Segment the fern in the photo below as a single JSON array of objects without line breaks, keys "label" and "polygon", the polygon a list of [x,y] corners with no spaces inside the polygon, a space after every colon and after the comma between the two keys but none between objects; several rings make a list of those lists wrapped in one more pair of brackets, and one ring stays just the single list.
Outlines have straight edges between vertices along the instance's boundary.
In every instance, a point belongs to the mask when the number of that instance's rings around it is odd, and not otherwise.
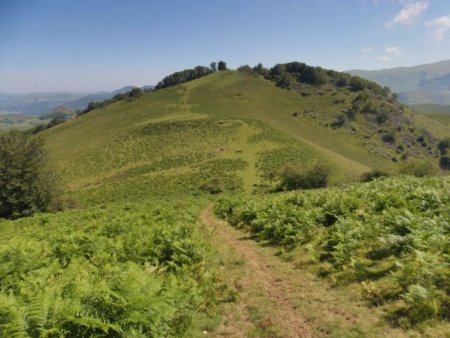
[{"label": "fern", "polygon": [[22,306],[15,301],[14,297],[10,296],[7,296],[0,292],[0,337],[22,338],[29,337],[26,331],[26,325],[25,314]]}]

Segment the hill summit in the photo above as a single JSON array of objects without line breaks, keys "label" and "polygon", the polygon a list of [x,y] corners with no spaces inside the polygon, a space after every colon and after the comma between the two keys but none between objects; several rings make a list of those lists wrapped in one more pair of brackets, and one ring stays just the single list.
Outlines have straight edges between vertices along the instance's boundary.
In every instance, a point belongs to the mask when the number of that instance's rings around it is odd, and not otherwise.
[{"label": "hill summit", "polygon": [[123,191],[136,191],[136,199],[141,193],[162,196],[176,192],[197,194],[214,184],[213,191],[253,190],[262,185],[270,183],[267,177],[289,165],[308,167],[314,163],[323,162],[332,169],[331,182],[335,183],[353,180],[374,168],[390,170],[409,158],[422,158],[433,159],[438,156],[438,142],[448,130],[435,121],[424,118],[419,119],[407,108],[398,103],[388,89],[361,78],[296,62],[292,62],[267,69],[259,65],[253,68],[245,66],[235,71],[228,70],[204,72],[195,79],[183,78],[182,83],[172,83],[168,86],[142,95],[106,104],[79,117],[42,133],[54,163],[59,169],[68,187],[94,200],[114,198],[107,190],[123,185]]}]

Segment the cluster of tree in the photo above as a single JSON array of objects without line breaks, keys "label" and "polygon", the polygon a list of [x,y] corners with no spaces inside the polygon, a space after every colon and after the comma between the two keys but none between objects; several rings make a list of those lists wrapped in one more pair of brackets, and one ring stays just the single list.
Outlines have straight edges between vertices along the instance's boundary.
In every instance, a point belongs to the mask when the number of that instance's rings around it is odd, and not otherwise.
[{"label": "cluster of tree", "polygon": [[83,110],[79,111],[76,116],[80,116],[85,114],[93,110],[104,107],[116,102],[126,100],[132,100],[143,95],[145,91],[140,88],[136,87],[127,92],[116,94],[115,96],[110,99],[105,100],[100,102],[94,101],[89,102],[87,107]]},{"label": "cluster of tree", "polygon": [[47,211],[54,199],[55,193],[55,177],[51,170],[48,168],[42,140],[27,135],[27,134],[16,131],[0,135],[0,217],[5,218],[17,218],[27,216],[39,211]]},{"label": "cluster of tree", "polygon": [[279,182],[274,191],[283,191],[298,190],[322,188],[328,186],[330,173],[331,172],[330,167],[323,163],[319,162],[314,165],[309,167],[295,166],[290,165],[280,170],[271,170],[263,174],[263,178],[268,181],[270,186],[272,186],[272,182],[276,180]]},{"label": "cluster of tree", "polygon": [[281,64],[277,64],[270,69],[264,68],[261,62],[253,68],[247,65],[242,66],[238,68],[239,71],[261,75],[270,80],[275,82],[280,87],[290,89],[296,88],[304,84],[317,86],[325,84],[333,84],[338,87],[346,87],[355,92],[367,89],[379,95],[388,96],[392,95],[388,87],[382,87],[374,82],[342,72],[309,66],[304,63],[296,62]]},{"label": "cluster of tree", "polygon": [[34,134],[36,134],[43,131],[51,128],[55,126],[63,123],[67,121],[68,120],[64,117],[56,117],[54,118],[46,124],[40,124],[33,128],[31,133]]},{"label": "cluster of tree", "polygon": [[219,61],[218,63],[212,62],[209,67],[201,66],[197,66],[192,69],[186,69],[182,71],[176,72],[172,74],[167,76],[160,81],[154,89],[160,89],[172,86],[194,80],[205,76],[217,71],[222,71],[227,70],[227,64],[223,61]]}]

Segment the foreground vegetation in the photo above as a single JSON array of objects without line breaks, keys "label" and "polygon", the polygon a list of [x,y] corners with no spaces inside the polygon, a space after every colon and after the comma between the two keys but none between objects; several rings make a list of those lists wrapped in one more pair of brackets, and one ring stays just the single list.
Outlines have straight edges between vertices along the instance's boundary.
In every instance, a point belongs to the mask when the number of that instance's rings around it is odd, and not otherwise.
[{"label": "foreground vegetation", "polygon": [[153,337],[182,336],[200,314],[208,312],[214,300],[213,276],[206,263],[208,249],[195,226],[198,209],[188,202],[169,205],[121,204],[111,207],[72,211],[54,215],[43,214],[14,221],[0,221],[0,234],[2,241],[0,252],[0,337],[101,337]]},{"label": "foreground vegetation", "polygon": [[345,187],[302,192],[283,193],[262,198],[248,197],[226,197],[219,200],[215,210],[218,215],[228,220],[233,226],[250,230],[256,237],[281,246],[285,255],[297,260],[297,264],[311,269],[321,276],[327,277],[337,284],[347,285],[358,282],[364,297],[370,306],[382,306],[385,310],[387,319],[395,325],[408,327],[420,324],[425,321],[450,321],[450,290],[448,281],[450,277],[450,195],[450,178],[424,178],[402,177],[376,180],[372,182]]}]

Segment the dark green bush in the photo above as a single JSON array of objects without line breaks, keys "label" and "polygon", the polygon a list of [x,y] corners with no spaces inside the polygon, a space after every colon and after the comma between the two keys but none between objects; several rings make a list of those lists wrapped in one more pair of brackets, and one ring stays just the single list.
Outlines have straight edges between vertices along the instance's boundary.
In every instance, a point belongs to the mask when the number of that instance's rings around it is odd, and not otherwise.
[{"label": "dark green bush", "polygon": [[436,166],[432,163],[428,161],[424,160],[410,160],[412,161],[405,162],[401,167],[399,172],[402,174],[408,175],[412,175],[417,177],[432,176],[436,174],[437,170]]},{"label": "dark green bush", "polygon": [[440,159],[439,164],[441,168],[441,169],[446,170],[450,170],[450,156],[446,155],[442,155]]},{"label": "dark green bush", "polygon": [[363,182],[368,182],[373,181],[373,180],[378,178],[390,176],[389,175],[387,172],[378,169],[374,169],[374,170],[362,174],[360,179],[362,183]]},{"label": "dark green bush", "polygon": [[47,211],[53,199],[55,190],[55,181],[54,176],[48,168],[46,160],[46,154],[41,140],[34,138],[29,138],[25,134],[18,132],[13,132],[0,135],[0,217],[7,218],[17,218],[30,215],[39,211]]},{"label": "dark green bush", "polygon": [[200,189],[205,192],[212,194],[218,194],[224,191],[225,189],[225,185],[223,181],[220,177],[213,177],[201,183]]},{"label": "dark green bush", "polygon": [[311,189],[325,187],[327,186],[328,182],[330,171],[328,167],[321,163],[317,163],[316,165],[309,169],[305,169],[297,167],[288,167],[281,173],[281,177],[280,188],[284,190],[288,190]]},{"label": "dark green bush", "polygon": [[450,138],[446,138],[439,142],[438,147],[439,150],[442,155],[446,155],[450,146]]}]

